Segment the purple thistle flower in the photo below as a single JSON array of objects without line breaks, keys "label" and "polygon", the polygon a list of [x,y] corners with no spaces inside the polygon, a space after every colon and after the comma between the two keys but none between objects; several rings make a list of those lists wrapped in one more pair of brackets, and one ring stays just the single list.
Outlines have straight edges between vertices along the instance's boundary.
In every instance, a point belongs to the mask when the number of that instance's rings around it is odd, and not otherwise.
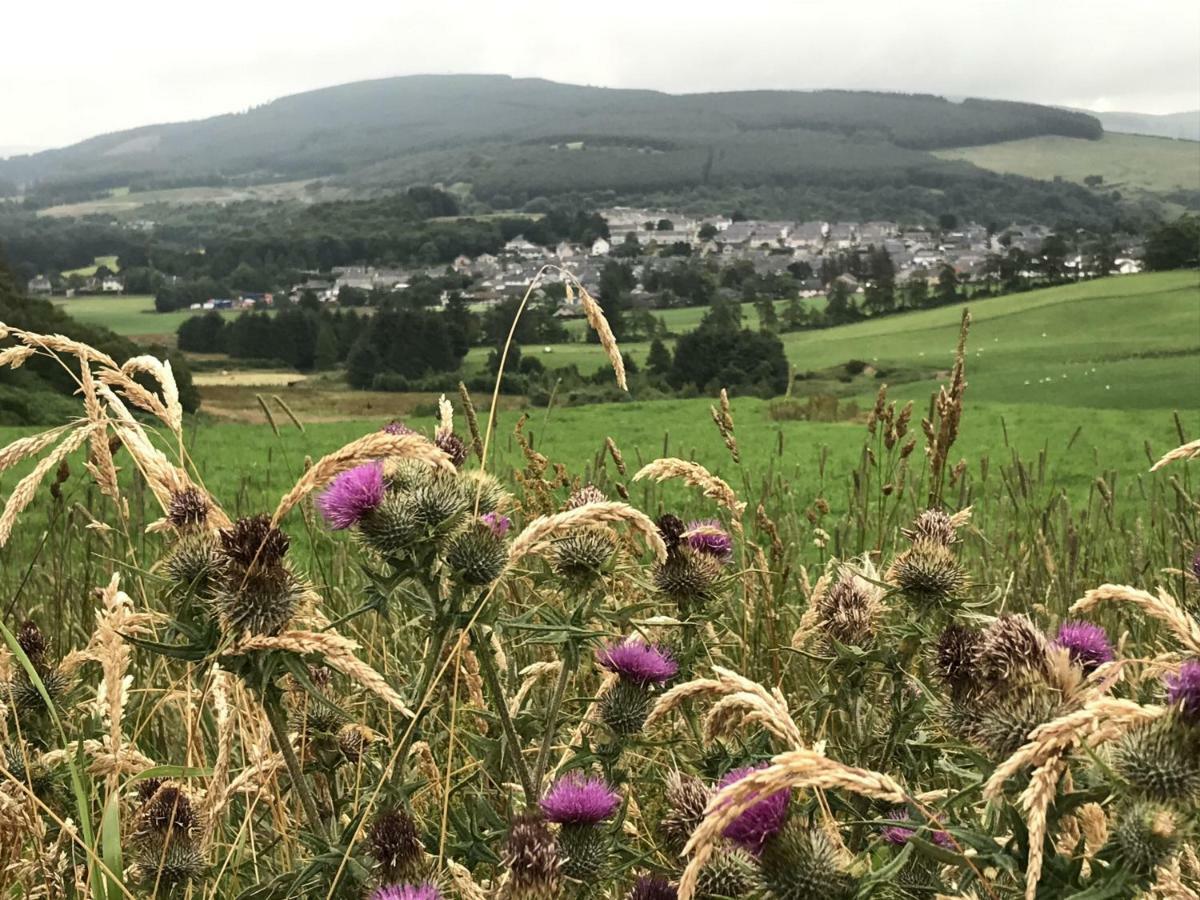
[{"label": "purple thistle flower", "polygon": [[686,527],[687,532],[700,530],[700,533],[692,534],[687,538],[689,546],[696,552],[704,553],[717,558],[724,562],[728,562],[732,557],[733,544],[731,538],[717,519],[706,519],[689,522]]},{"label": "purple thistle flower", "polygon": [[338,475],[323,494],[318,497],[317,505],[330,527],[336,530],[346,529],[357,523],[369,512],[379,506],[384,497],[385,489],[382,462],[373,462],[353,468]]},{"label": "purple thistle flower", "polygon": [[[881,833],[885,841],[896,846],[902,846],[917,834],[914,830],[904,826],[894,825],[881,828]],[[953,846],[953,841],[947,832],[939,830],[932,833],[932,840],[934,844],[943,847]],[[907,809],[899,808],[888,813],[887,818],[898,821],[904,821],[910,818]]]},{"label": "purple thistle flower", "polygon": [[389,885],[378,889],[371,896],[371,900],[441,900],[441,894],[431,883],[425,883],[420,885],[402,884]]},{"label": "purple thistle flower", "polygon": [[1168,697],[1170,704],[1180,706],[1180,716],[1189,724],[1200,724],[1200,660],[1192,660],[1183,663],[1177,675],[1167,677]]},{"label": "purple thistle flower", "polygon": [[584,825],[595,825],[611,817],[620,805],[622,797],[601,779],[587,776],[580,772],[571,772],[556,781],[542,798],[539,805],[546,819],[561,824]]},{"label": "purple thistle flower", "polygon": [[[771,794],[758,800],[746,809],[725,828],[724,836],[753,854],[760,853],[765,843],[783,828],[788,812],[788,807],[792,791],[788,789]],[[718,788],[723,789],[767,767],[765,763],[757,766],[741,768],[731,771],[719,782]]]},{"label": "purple thistle flower", "polygon": [[643,684],[663,684],[677,674],[679,666],[669,651],[655,644],[646,644],[635,637],[608,645],[596,652],[597,661],[602,667],[619,675],[622,679]]},{"label": "purple thistle flower", "polygon": [[1060,626],[1055,642],[1057,646],[1067,649],[1071,660],[1079,665],[1087,672],[1093,671],[1102,664],[1114,660],[1114,653],[1106,632],[1102,627],[1085,621],[1068,621]]},{"label": "purple thistle flower", "polygon": [[399,420],[393,420],[381,428],[381,432],[396,436],[408,435],[417,433],[415,430],[409,427]]},{"label": "purple thistle flower", "polygon": [[497,539],[501,539],[506,535],[510,528],[512,523],[510,518],[502,514],[495,512],[489,512],[480,516],[480,520],[492,533]]}]

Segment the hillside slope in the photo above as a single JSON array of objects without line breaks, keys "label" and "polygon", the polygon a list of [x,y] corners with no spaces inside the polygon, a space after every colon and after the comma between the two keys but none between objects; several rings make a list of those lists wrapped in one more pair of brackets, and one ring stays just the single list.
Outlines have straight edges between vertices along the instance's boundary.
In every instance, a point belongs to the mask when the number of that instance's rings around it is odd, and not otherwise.
[{"label": "hillside slope", "polygon": [[114,188],[148,189],[319,178],[368,189],[434,179],[480,186],[478,193],[529,196],[566,190],[658,190],[710,184],[767,185],[814,176],[827,180],[841,173],[901,172],[929,183],[971,176],[970,170],[933,158],[926,150],[1045,135],[1100,138],[1100,123],[1085,114],[1028,104],[970,99],[955,103],[937,96],[833,91],[802,92],[766,91],[673,95],[651,91],[606,89],[500,76],[415,76],[354,83],[290,96],[242,113],[189,122],[155,125],[95,137],[74,146],[0,161],[0,182],[20,185],[42,205],[91,199]]}]

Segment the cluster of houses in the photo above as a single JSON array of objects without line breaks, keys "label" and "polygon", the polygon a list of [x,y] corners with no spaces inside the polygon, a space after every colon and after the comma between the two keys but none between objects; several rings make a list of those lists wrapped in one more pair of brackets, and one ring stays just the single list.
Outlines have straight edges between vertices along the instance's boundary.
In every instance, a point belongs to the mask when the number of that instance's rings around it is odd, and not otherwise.
[{"label": "cluster of houses", "polygon": [[[89,276],[78,279],[78,283],[67,283],[60,292],[67,297],[73,297],[79,294],[102,294],[113,295],[123,293],[125,288],[124,281],[114,273],[102,276]],[[28,296],[47,297],[55,293],[55,287],[52,281],[42,273],[29,280],[26,286]]]},{"label": "cluster of houses", "polygon": [[[610,234],[587,245],[562,243],[552,249],[515,236],[498,253],[456,258],[449,268],[470,278],[471,284],[464,294],[469,302],[485,306],[522,294],[548,263],[569,272],[597,296],[601,273],[608,258],[618,255],[631,263],[639,280],[648,260],[665,255],[701,257],[722,266],[748,262],[759,275],[780,274],[804,262],[817,274],[828,256],[876,249],[888,253],[897,283],[920,278],[935,280],[944,266],[951,266],[962,281],[983,278],[990,256],[1018,248],[1035,261],[1052,229],[1036,224],[1014,224],[996,232],[974,222],[941,231],[887,221],[854,222],[738,220],[723,216],[699,217],[675,210],[625,207],[601,210]],[[309,273],[288,291],[287,298],[294,303],[309,291],[322,302],[337,302],[345,289],[367,292],[404,290],[420,274],[435,278],[447,274],[445,265],[405,268],[358,265],[337,267],[328,273]],[[274,304],[273,295],[241,292],[230,298],[214,298],[191,306],[196,310],[247,308]],[[1123,247],[1116,260],[1116,271],[1123,274],[1141,270],[1136,247]],[[123,285],[117,276],[108,276],[82,288],[93,293],[121,293]],[[51,294],[51,281],[41,274],[28,283],[30,295]],[[801,282],[801,295],[823,291],[819,278]],[[1066,271],[1081,270],[1086,260],[1077,255],[1064,261]],[[579,305],[565,304],[559,313],[566,316],[583,314]],[[542,280],[553,281],[562,277],[554,268]],[[640,286],[634,292],[634,300],[645,293]]]},{"label": "cluster of houses", "polygon": [[[943,231],[882,221],[855,222],[736,220],[721,216],[695,217],[675,210],[617,207],[599,211],[608,223],[609,235],[586,245],[562,243],[552,249],[515,236],[499,253],[454,259],[450,269],[474,279],[464,294],[469,302],[484,305],[523,295],[531,282],[548,263],[568,271],[591,292],[598,295],[600,275],[607,260],[616,254],[630,261],[638,278],[648,259],[686,247],[686,255],[711,259],[721,266],[747,260],[757,274],[778,274],[803,261],[818,273],[826,256],[875,248],[889,254],[898,283],[915,278],[936,279],[942,267],[949,264],[963,281],[983,277],[988,257],[1017,247],[1035,261],[1052,229],[1036,224],[1014,224],[996,233],[974,222]],[[401,291],[419,274],[437,277],[447,273],[443,265],[411,269],[363,266],[335,267],[328,275],[313,274],[290,290],[293,302],[308,290],[324,302],[336,301],[341,289]],[[1141,263],[1127,247],[1117,261],[1117,272],[1139,272]],[[816,277],[800,284],[801,295],[821,292],[824,287]],[[559,313],[565,317],[583,314],[578,304],[564,304]],[[1086,264],[1080,255],[1065,261],[1067,270]],[[562,277],[553,271],[542,274],[543,281],[555,281]],[[642,290],[633,290],[635,303]],[[852,278],[852,289],[861,289]]]}]

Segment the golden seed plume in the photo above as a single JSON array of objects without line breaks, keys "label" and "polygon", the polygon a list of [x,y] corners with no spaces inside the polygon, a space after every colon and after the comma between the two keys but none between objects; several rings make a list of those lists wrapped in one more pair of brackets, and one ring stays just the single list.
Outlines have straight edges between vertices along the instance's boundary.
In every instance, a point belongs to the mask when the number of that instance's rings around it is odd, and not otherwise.
[{"label": "golden seed plume", "polygon": [[738,500],[737,495],[727,483],[698,463],[670,457],[655,460],[642,467],[633,477],[634,481],[650,478],[659,483],[672,478],[681,478],[688,486],[700,488],[705,496],[715,501],[730,511],[734,517],[734,527],[740,531],[740,519],[745,509],[746,504]]},{"label": "golden seed plume", "polygon": [[593,298],[581,284],[577,284],[580,300],[589,325],[598,335],[601,346],[608,357],[613,368],[618,386],[624,391],[628,391],[624,362],[615,337],[599,303]]},{"label": "golden seed plume", "polygon": [[1172,450],[1159,459],[1150,469],[1152,473],[1172,462],[1179,461],[1188,461],[1200,457],[1200,438],[1182,445]]},{"label": "golden seed plume", "polygon": [[18,517],[35,497],[37,489],[48,473],[59,466],[62,461],[83,444],[97,427],[95,424],[89,423],[78,427],[64,438],[53,451],[40,460],[31,472],[20,480],[14,488],[0,516],[0,548],[6,544]]},{"label": "golden seed plume", "polygon": [[510,548],[508,568],[525,556],[545,549],[553,538],[564,531],[601,525],[626,524],[641,535],[645,543],[659,561],[664,561],[668,553],[656,525],[643,513],[625,503],[606,501],[583,504],[573,509],[551,515],[543,515],[533,520],[514,540]]}]

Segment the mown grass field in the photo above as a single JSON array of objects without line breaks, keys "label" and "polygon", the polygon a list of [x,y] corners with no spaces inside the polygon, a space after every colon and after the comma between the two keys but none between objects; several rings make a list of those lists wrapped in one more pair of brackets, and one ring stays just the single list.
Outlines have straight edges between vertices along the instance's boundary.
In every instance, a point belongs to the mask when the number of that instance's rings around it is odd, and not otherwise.
[{"label": "mown grass field", "polygon": [[108,255],[95,257],[92,265],[61,272],[64,277],[68,277],[72,275],[78,275],[82,277],[89,277],[95,274],[99,267],[103,265],[113,272],[119,271],[118,260],[115,255]]},{"label": "mown grass field", "polygon": [[1046,136],[973,147],[934,151],[940,158],[964,160],[993,171],[1041,179],[1060,178],[1081,184],[1088,175],[1102,176],[1104,188],[1156,192],[1200,189],[1200,143],[1139,135],[1105,134],[1099,141],[1093,141],[1055,136]]},{"label": "mown grass field", "polygon": [[[94,296],[54,300],[58,306],[78,321],[105,326],[120,334],[145,341],[149,339],[174,346],[175,334],[181,322],[198,314],[191,310],[181,310],[165,313],[155,312],[154,297],[149,295],[123,295],[119,296]],[[228,316],[236,316],[241,311],[227,310],[222,313]]]}]

